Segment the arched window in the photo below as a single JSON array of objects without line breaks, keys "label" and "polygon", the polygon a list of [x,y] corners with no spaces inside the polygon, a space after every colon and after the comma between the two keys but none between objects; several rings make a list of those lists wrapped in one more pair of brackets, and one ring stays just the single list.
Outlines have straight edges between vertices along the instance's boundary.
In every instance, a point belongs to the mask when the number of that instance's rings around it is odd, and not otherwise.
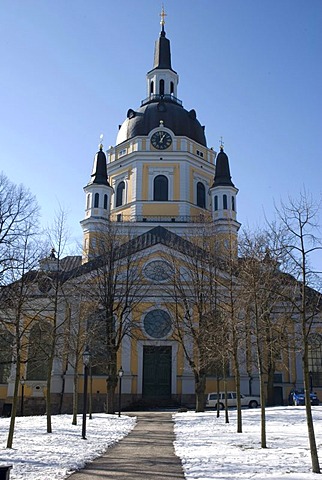
[{"label": "arched window", "polygon": [[225,193],[223,196],[223,209],[227,209],[228,208],[227,205],[227,196]]},{"label": "arched window", "polygon": [[117,187],[116,194],[116,207],[121,206],[123,205],[124,201],[125,181],[121,181],[118,185]]},{"label": "arched window", "polygon": [[321,334],[315,333],[309,335],[308,340],[308,360],[309,364],[310,378],[311,388],[318,386],[322,380],[322,338]]},{"label": "arched window", "polygon": [[8,379],[10,375],[11,366],[11,362],[13,350],[13,337],[10,333],[6,331],[1,328],[0,331],[0,383],[7,383]]},{"label": "arched window", "polygon": [[164,81],[165,80],[161,79],[159,85],[159,94],[163,96],[164,94]]},{"label": "arched window", "polygon": [[106,345],[112,345],[115,341],[117,323],[116,325],[116,317],[110,315],[105,311],[96,311],[87,319],[87,340],[91,355],[91,361],[92,375],[99,376],[106,376],[107,366],[111,361],[112,352],[110,348],[106,348]]},{"label": "arched window", "polygon": [[235,211],[235,198],[233,195],[231,199],[232,201],[232,210]]},{"label": "arched window", "polygon": [[214,210],[217,211],[218,209],[218,198],[217,194],[214,198]]},{"label": "arched window", "polygon": [[107,210],[108,202],[108,197],[106,193],[104,196],[104,209]]},{"label": "arched window", "polygon": [[52,339],[52,326],[47,322],[42,322],[34,325],[30,331],[28,355],[27,372],[27,380],[46,380],[48,373],[48,364],[49,360],[48,353],[50,351]]},{"label": "arched window", "polygon": [[90,194],[87,194],[86,201],[86,209],[88,210],[90,207]]},{"label": "arched window", "polygon": [[174,84],[171,80],[170,85],[170,94],[174,94]]},{"label": "arched window", "polygon": [[156,201],[167,201],[168,199],[168,180],[166,176],[162,175],[159,175],[155,177],[154,182],[153,199]]},{"label": "arched window", "polygon": [[206,206],[206,196],[205,187],[203,183],[202,182],[198,182],[197,185],[197,206],[201,208],[205,208]]},{"label": "arched window", "polygon": [[153,94],[154,92],[154,83],[152,80],[150,83],[150,94]]},{"label": "arched window", "polygon": [[94,208],[98,208],[99,206],[99,194],[97,193],[95,193],[94,200]]}]

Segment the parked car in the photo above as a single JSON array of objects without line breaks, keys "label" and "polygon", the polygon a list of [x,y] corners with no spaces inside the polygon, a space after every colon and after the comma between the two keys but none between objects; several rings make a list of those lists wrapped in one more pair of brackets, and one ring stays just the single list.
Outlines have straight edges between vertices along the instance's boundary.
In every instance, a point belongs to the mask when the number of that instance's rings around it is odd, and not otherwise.
[{"label": "parked car", "polygon": [[[305,395],[304,390],[293,390],[295,391],[291,392],[291,396],[293,404],[294,405],[298,406],[305,405]],[[316,394],[314,393],[310,393],[310,399],[311,405],[319,405],[319,400]]]},{"label": "parked car", "polygon": [[[224,410],[225,406],[225,393],[220,391],[218,395],[217,391],[216,393],[208,393],[206,400],[206,407],[213,408],[217,408],[217,402],[219,402],[219,408]],[[257,408],[260,404],[260,400],[258,396],[249,396],[242,394],[240,396],[241,402],[241,406],[247,406],[250,408]],[[228,407],[237,407],[237,396],[236,392],[227,392],[227,399]]]}]

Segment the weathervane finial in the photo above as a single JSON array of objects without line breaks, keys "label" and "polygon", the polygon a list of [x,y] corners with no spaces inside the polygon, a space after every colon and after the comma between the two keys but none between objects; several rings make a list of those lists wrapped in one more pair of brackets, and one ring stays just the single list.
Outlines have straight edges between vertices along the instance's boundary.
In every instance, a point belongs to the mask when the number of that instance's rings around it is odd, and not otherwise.
[{"label": "weathervane finial", "polygon": [[161,19],[160,24],[162,27],[162,31],[164,28],[165,22],[165,18],[167,15],[164,10],[164,6],[162,3],[162,9],[160,15]]},{"label": "weathervane finial", "polygon": [[104,135],[102,134],[100,134],[100,138],[99,149],[102,150],[103,150],[103,139]]}]

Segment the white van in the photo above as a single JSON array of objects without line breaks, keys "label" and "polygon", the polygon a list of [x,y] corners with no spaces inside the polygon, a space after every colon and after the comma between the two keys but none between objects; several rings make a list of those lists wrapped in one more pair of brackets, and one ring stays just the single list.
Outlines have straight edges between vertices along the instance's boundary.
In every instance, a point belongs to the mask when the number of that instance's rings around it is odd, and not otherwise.
[{"label": "white van", "polygon": [[[218,395],[219,397],[219,409],[225,409],[225,392],[220,392],[218,393],[208,393],[206,401],[206,407],[217,408]],[[260,400],[258,396],[249,396],[242,394],[240,396],[241,402],[241,406],[247,406],[250,408],[257,408],[260,404]],[[227,392],[227,399],[228,407],[237,407],[237,396],[236,392]]]}]

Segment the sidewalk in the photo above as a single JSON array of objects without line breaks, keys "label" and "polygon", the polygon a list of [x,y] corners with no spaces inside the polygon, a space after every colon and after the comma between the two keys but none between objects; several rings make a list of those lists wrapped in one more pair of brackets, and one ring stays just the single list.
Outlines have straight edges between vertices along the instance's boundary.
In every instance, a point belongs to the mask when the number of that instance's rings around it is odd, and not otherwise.
[{"label": "sidewalk", "polygon": [[112,447],[108,448],[104,455],[95,460],[82,470],[74,473],[68,477],[71,480],[107,480],[111,479],[152,480],[170,480],[179,479],[184,480],[184,476],[180,459],[175,455],[173,444],[174,437],[173,428],[172,414],[168,412],[138,412],[129,414],[137,416],[137,424],[127,437],[123,439]]}]

